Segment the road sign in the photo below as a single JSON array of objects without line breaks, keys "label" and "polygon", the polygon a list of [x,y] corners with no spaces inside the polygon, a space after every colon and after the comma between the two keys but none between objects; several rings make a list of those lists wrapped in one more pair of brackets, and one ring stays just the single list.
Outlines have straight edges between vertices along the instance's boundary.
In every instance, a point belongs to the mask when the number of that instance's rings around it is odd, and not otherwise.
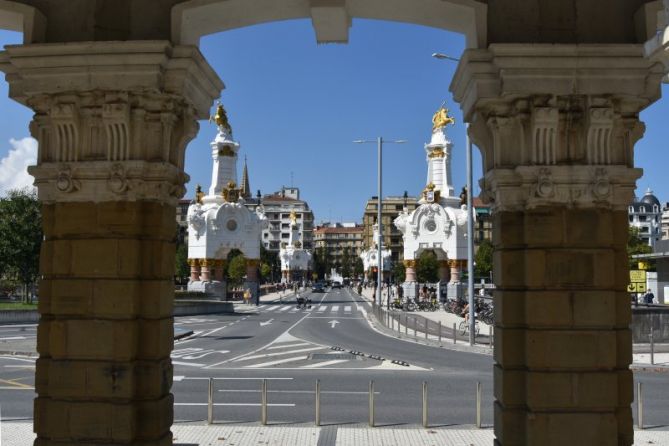
[{"label": "road sign", "polygon": [[640,283],[634,282],[636,283],[630,283],[627,288],[627,291],[631,293],[645,293],[647,289],[647,288],[645,283]]},{"label": "road sign", "polygon": [[646,271],[644,270],[630,270],[630,282],[633,283],[646,283]]}]

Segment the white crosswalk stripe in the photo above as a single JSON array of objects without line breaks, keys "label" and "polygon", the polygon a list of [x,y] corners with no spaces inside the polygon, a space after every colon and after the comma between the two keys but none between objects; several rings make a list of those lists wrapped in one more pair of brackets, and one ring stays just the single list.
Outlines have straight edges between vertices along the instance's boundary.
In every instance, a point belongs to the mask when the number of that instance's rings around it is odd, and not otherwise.
[{"label": "white crosswalk stripe", "polygon": [[324,312],[326,311],[328,307],[325,305],[321,305],[318,309],[317,311],[320,312]]},{"label": "white crosswalk stripe", "polygon": [[339,310],[339,306],[337,305],[331,307],[331,312],[337,312]]},{"label": "white crosswalk stripe", "polygon": [[285,306],[281,308],[277,311],[280,312],[284,312],[294,307],[291,306]]},{"label": "white crosswalk stripe", "polygon": [[351,306],[345,306],[344,309],[345,312],[350,313],[351,311]]}]

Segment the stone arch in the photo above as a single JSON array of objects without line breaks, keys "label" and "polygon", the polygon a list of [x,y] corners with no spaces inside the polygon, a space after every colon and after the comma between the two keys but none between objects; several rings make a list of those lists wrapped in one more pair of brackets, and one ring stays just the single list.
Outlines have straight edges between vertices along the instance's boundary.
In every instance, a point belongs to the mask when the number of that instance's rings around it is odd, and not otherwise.
[{"label": "stone arch", "polygon": [[0,29],[4,29],[12,31],[22,32],[24,44],[44,42],[46,24],[46,19],[44,15],[35,8],[24,4],[6,0],[0,0]]},{"label": "stone arch", "polygon": [[437,28],[465,34],[468,48],[483,48],[487,46],[487,5],[477,0],[279,0],[190,0],[178,4],[172,9],[171,26],[172,41],[176,44],[197,45],[202,36],[222,31],[269,22],[305,18],[311,18],[319,43],[346,42],[352,18],[373,19],[409,23]]}]

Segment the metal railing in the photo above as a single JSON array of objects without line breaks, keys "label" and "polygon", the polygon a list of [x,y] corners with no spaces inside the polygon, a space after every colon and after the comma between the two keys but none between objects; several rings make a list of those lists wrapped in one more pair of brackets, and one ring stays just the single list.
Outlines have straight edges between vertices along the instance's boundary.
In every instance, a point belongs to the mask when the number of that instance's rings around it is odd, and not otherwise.
[{"label": "metal railing", "polygon": [[[193,378],[207,381],[207,423],[211,425],[216,423],[214,409],[216,405],[214,396],[216,391],[215,381],[220,380],[225,380],[228,378],[211,378]],[[260,384],[260,423],[266,426],[269,422],[269,415],[268,408],[270,405],[268,395],[268,379],[264,378],[259,378]],[[376,408],[375,395],[380,392],[375,390],[375,384],[374,380],[370,380],[368,386],[368,423],[370,427],[376,427]],[[430,427],[429,416],[428,385],[428,381],[423,381],[421,392],[421,423],[424,428]],[[322,413],[321,382],[318,378],[315,383],[314,397],[314,422],[315,426],[321,426],[322,422]],[[481,381],[476,381],[476,411],[474,423],[478,429],[482,427],[482,397],[483,387]],[[243,389],[238,392],[244,392]]]},{"label": "metal railing", "polygon": [[[422,339],[436,341],[440,344],[448,338],[452,339],[453,344],[457,344],[459,341],[469,343],[468,331],[463,335],[459,334],[459,324],[453,323],[452,328],[446,330],[441,321],[435,321],[418,314],[408,312],[401,310],[389,310],[385,307],[373,304],[373,313],[379,323],[388,329],[400,335],[407,337],[411,336],[416,340]],[[487,345],[491,347],[494,345],[494,327],[490,326],[490,335],[476,335],[477,343],[483,345]]]}]

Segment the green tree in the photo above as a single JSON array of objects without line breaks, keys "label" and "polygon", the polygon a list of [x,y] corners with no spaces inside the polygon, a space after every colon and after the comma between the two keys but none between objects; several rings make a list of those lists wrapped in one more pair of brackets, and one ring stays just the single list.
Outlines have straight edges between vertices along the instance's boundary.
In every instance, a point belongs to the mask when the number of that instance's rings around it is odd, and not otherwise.
[{"label": "green tree", "polygon": [[272,270],[271,266],[266,263],[262,262],[260,268],[260,272],[261,276],[264,281],[267,281],[271,279]]},{"label": "green tree", "polygon": [[260,250],[260,257],[261,263],[269,266],[270,270],[269,274],[264,274],[261,266],[261,274],[265,280],[274,281],[281,275],[281,266],[279,257],[279,253],[275,251],[268,251],[265,247],[261,245]]},{"label": "green tree", "polygon": [[491,242],[487,239],[483,239],[479,244],[478,248],[474,257],[475,267],[475,276],[483,277],[485,278],[489,277],[492,270],[493,246]]},{"label": "green tree", "polygon": [[246,260],[244,256],[240,253],[229,260],[227,274],[228,282],[230,285],[237,286],[241,285],[246,274]]},{"label": "green tree", "polygon": [[438,276],[439,266],[437,257],[435,253],[431,251],[424,251],[420,256],[417,262],[416,268],[417,280],[424,283],[433,283],[438,281]]},{"label": "green tree", "polygon": [[6,276],[14,278],[24,286],[24,301],[31,302],[32,298],[29,290],[36,280],[39,272],[39,256],[43,235],[42,230],[41,207],[35,193],[26,189],[9,191],[4,197],[0,198],[0,256],[3,260],[0,272]]},{"label": "green tree", "polygon": [[342,277],[347,278],[351,277],[352,269],[352,263],[349,248],[344,246],[342,257],[341,266],[341,273]]},{"label": "green tree", "polygon": [[642,239],[640,235],[639,228],[635,227],[629,227],[627,249],[628,256],[630,269],[638,269],[638,260],[632,258],[633,255],[642,254],[647,254],[652,252],[652,248]]},{"label": "green tree", "polygon": [[313,265],[314,271],[318,276],[320,278],[324,278],[330,271],[332,267],[332,261],[331,256],[329,251],[323,247],[320,247],[315,250],[313,258]]},{"label": "green tree", "polygon": [[187,247],[185,244],[178,244],[176,249],[175,264],[175,274],[176,278],[179,283],[183,282],[190,274],[190,268],[188,264]]},{"label": "green tree", "polygon": [[401,283],[405,281],[406,273],[406,269],[403,262],[399,261],[398,260],[393,267],[393,271],[394,281],[397,283]]},{"label": "green tree", "polygon": [[356,257],[353,263],[353,273],[356,278],[361,278],[364,274],[364,265],[362,259],[358,257]]}]

